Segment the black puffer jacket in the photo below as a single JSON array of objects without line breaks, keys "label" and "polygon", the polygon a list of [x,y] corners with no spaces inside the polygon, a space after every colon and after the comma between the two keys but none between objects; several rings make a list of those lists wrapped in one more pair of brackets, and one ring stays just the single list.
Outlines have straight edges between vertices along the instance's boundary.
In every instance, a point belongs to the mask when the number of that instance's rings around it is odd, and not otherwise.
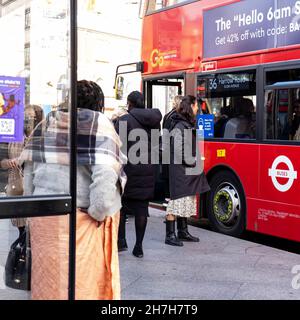
[{"label": "black puffer jacket", "polygon": [[172,122],[172,117],[176,114],[176,110],[174,107],[172,110],[165,115],[163,119],[162,128],[165,129],[169,130]]},{"label": "black puffer jacket", "polygon": [[[144,129],[147,133],[147,141],[143,141],[143,137],[140,143],[148,146],[147,153],[148,151],[148,164],[132,164],[129,157],[128,162],[124,169],[127,176],[127,182],[123,196],[123,198],[138,200],[148,200],[153,199],[155,182],[154,173],[154,166],[150,164],[151,162],[151,144],[150,140],[151,134],[151,129],[160,129],[160,122],[162,118],[161,112],[157,109],[145,109],[133,108],[129,113],[122,116],[116,121],[115,128],[119,134],[120,122],[122,121],[127,122],[127,135],[126,139],[127,143],[127,156],[129,156],[129,151],[137,142],[128,141],[128,136],[133,129]],[[121,140],[124,142],[125,137],[121,136]],[[138,157],[143,158],[142,153]]]},{"label": "black puffer jacket", "polygon": [[[186,170],[195,166],[197,142],[196,141],[196,131],[193,124],[186,120],[181,114],[175,113],[172,117],[170,126],[169,130],[178,129],[178,134],[173,138],[171,138],[170,146],[171,154],[171,163],[169,166],[169,178],[170,198],[173,200],[188,196],[191,196],[207,192],[210,189],[206,178],[205,174],[203,173],[196,175],[187,175]],[[183,160],[181,164],[175,164],[174,160],[176,156],[179,152],[183,152],[184,148],[184,140],[183,135],[185,129],[192,130],[192,141],[190,141],[192,148],[192,153],[185,158],[183,154],[182,155]],[[181,148],[177,148],[175,141],[179,141],[182,136],[182,143]]]}]

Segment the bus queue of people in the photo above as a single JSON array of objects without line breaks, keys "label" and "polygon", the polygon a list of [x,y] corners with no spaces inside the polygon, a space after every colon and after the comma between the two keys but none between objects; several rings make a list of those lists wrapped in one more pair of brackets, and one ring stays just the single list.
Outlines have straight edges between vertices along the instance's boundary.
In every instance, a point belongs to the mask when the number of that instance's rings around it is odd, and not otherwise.
[{"label": "bus queue of people", "polygon": [[[78,142],[76,251],[76,299],[120,299],[120,281],[118,252],[128,250],[126,238],[126,217],[133,214],[135,223],[136,240],[132,253],[136,258],[144,257],[143,242],[147,224],[149,201],[153,198],[155,186],[155,164],[151,163],[152,147],[158,147],[162,153],[167,149],[170,153],[170,162],[163,165],[165,183],[169,196],[167,200],[165,244],[182,247],[184,242],[199,242],[199,238],[189,234],[187,219],[196,214],[198,205],[197,196],[210,190],[204,171],[187,174],[187,170],[195,168],[197,164],[196,116],[198,112],[198,102],[194,96],[175,96],[173,109],[164,116],[161,131],[160,124],[162,117],[161,112],[154,108],[145,108],[143,95],[137,91],[131,92],[127,98],[127,110],[111,121],[104,114],[104,95],[100,87],[94,82],[83,80],[77,83],[78,101]],[[0,162],[2,168],[23,171],[22,191],[24,195],[57,194],[68,194],[69,166],[68,132],[69,112],[63,105],[43,119],[37,106],[29,106],[25,108],[25,119],[24,144],[15,153],[12,145],[9,159],[4,159]],[[66,216],[34,218],[13,222],[22,233],[26,223],[30,231],[32,259],[32,273],[31,290],[33,299],[67,299],[68,285],[68,257],[65,253],[68,247],[69,224]],[[235,134],[241,134],[242,126],[250,137],[252,128],[246,122],[253,110],[253,104],[250,99],[242,98],[235,107],[238,116],[222,122],[224,135],[228,134],[230,121],[235,121],[231,127],[237,130]],[[291,130],[294,140],[300,133],[300,103],[298,99],[294,106],[294,113]],[[159,130],[161,137],[159,146],[153,146],[151,139],[152,134],[151,130]],[[190,133],[189,145],[192,153],[184,152],[186,140],[184,136],[186,132]],[[146,133],[135,140],[132,138],[135,128]],[[129,155],[134,148],[140,162]]]},{"label": "bus queue of people", "polygon": [[[163,165],[163,176],[169,198],[167,199],[165,244],[182,247],[184,242],[199,242],[199,238],[189,234],[187,219],[196,214],[198,205],[197,196],[210,190],[204,171],[188,174],[186,170],[196,168],[197,162],[196,116],[198,112],[198,103],[196,97],[189,95],[175,97],[172,110],[164,116],[161,131],[160,124],[162,117],[161,112],[154,108],[145,108],[143,95],[137,91],[131,92],[127,98],[127,110],[111,121],[104,114],[104,95],[100,87],[94,82],[83,80],[77,83],[78,101],[78,161],[77,178],[76,275],[76,299],[120,299],[120,281],[118,252],[129,250],[126,239],[126,217],[133,214],[135,223],[136,240],[132,253],[136,258],[144,257],[143,242],[147,224],[149,201],[153,198],[155,186],[155,164],[151,164],[151,130],[159,130],[161,137],[159,148],[162,153],[167,148],[170,152],[170,162]],[[63,106],[56,111],[49,114],[44,119],[38,106],[27,106],[25,110],[25,119],[24,144],[15,152],[12,144],[9,159],[4,159],[0,162],[3,169],[22,170],[24,177],[21,187],[24,195],[54,194],[68,193],[69,172],[68,168],[68,134],[69,112]],[[65,215],[13,221],[22,234],[26,223],[30,231],[32,259],[32,271],[31,290],[33,299],[67,299],[68,285],[68,257],[65,253],[68,247],[69,222]],[[234,136],[245,134],[249,137],[253,129],[248,119],[253,111],[253,102],[249,99],[243,98],[235,104],[236,116],[222,122],[224,137],[230,135],[235,130]],[[300,137],[300,100],[295,101],[291,132],[294,138]],[[184,153],[186,141],[183,137],[187,130],[191,134],[188,143],[191,148],[191,153]],[[137,128],[145,133],[136,140],[129,138]],[[139,158],[147,161],[138,162],[129,155],[132,148],[137,152]],[[124,124],[126,131],[122,131]],[[146,145],[145,149],[140,147]],[[177,220],[177,231],[175,226]]]},{"label": "bus queue of people", "polygon": [[[160,131],[161,113],[158,109],[145,109],[143,94],[137,91],[130,93],[127,99],[127,111],[113,122],[104,115],[104,96],[100,87],[94,82],[83,80],[77,83],[78,100],[78,127],[77,209],[76,244],[76,299],[120,299],[120,282],[118,252],[127,250],[125,223],[126,215],[134,215],[135,219],[136,241],[132,253],[137,258],[143,258],[143,241],[147,225],[149,200],[153,199],[155,184],[155,165],[151,163],[151,129]],[[7,165],[22,171],[22,195],[59,194],[68,193],[69,172],[68,168],[68,134],[69,112],[63,105],[55,111],[51,112],[44,118],[29,114],[27,122],[36,127],[26,134],[25,144],[15,156],[8,160],[2,160],[3,169]],[[25,223],[30,231],[31,253],[31,291],[32,299],[67,299],[68,287],[68,257],[67,253],[69,228],[67,216],[54,216],[52,217],[30,218],[14,223],[23,233]],[[171,162],[167,166],[170,194],[167,210],[165,244],[182,246],[182,241],[200,241],[188,232],[187,218],[196,214],[197,195],[209,190],[205,175],[185,175],[185,169],[195,166],[195,159],[183,159],[183,164],[174,162],[177,152],[175,140],[183,137],[175,136],[170,140]],[[193,140],[195,139],[195,123],[198,106],[194,96],[176,97],[177,102],[164,127],[168,130],[178,129],[177,135],[182,135],[184,130],[193,131]],[[118,135],[121,123],[126,123],[126,141],[135,128],[146,132],[145,141],[129,142],[126,146],[127,150],[122,149],[122,138]],[[147,144],[148,148],[145,153],[148,163],[136,163],[124,155],[136,143]],[[191,141],[194,155],[196,146],[196,141]],[[175,220],[177,220],[177,235],[175,231]],[[137,154],[142,158],[141,149]]]},{"label": "bus queue of people", "polygon": [[[133,215],[135,222],[136,240],[132,253],[137,258],[143,258],[143,241],[147,225],[149,201],[153,198],[155,185],[155,165],[151,163],[151,129],[160,130],[161,114],[159,109],[145,109],[143,94],[137,91],[130,93],[127,99],[127,111],[112,122],[103,114],[104,96],[100,87],[94,81],[78,81],[78,143],[80,150],[77,177],[78,183],[77,237],[77,265],[76,294],[78,299],[118,299],[120,295],[118,252],[127,250],[125,223],[127,215]],[[195,126],[198,104],[194,96],[175,96],[173,108],[163,119],[163,136],[175,129],[175,134],[170,137],[169,146],[164,145],[168,140],[162,139],[161,149],[170,148],[170,163],[163,166],[169,195],[166,211],[166,225],[165,244],[176,246],[183,246],[183,241],[199,242],[199,238],[192,236],[188,230],[187,219],[197,213],[197,195],[208,192],[209,186],[204,173],[187,174],[186,170],[196,166],[196,135]],[[26,147],[10,160],[1,160],[1,166],[6,169],[5,162],[13,168],[20,167],[24,169],[24,195],[67,193],[68,178],[66,169],[68,156],[63,142],[67,143],[68,127],[68,110],[59,109],[40,122],[34,122],[35,129],[31,135],[26,131]],[[61,275],[67,274],[67,260],[63,253],[67,245],[68,225],[66,217],[29,218],[32,252],[32,298],[37,299],[65,299],[67,292],[67,278]],[[126,163],[124,155],[137,143],[145,144],[149,147],[145,151],[147,163],[135,163],[129,156]],[[253,102],[248,99],[242,99],[235,110],[241,110],[236,120],[244,121],[253,110]],[[292,128],[294,137],[299,133],[300,103],[296,101]],[[190,131],[192,151],[189,160],[184,152],[184,130]],[[145,140],[133,141],[127,139],[135,128],[146,131]],[[47,147],[47,141],[56,141],[56,146],[53,150],[60,153],[59,157],[42,154]],[[121,146],[120,127],[121,123],[126,124],[126,151]],[[21,231],[24,227],[24,220],[20,224],[14,223]],[[224,132],[229,131],[228,126],[234,117],[227,121]],[[179,154],[183,157],[180,164],[175,161]],[[100,152],[99,157],[91,157],[91,150],[96,154]],[[46,159],[57,159],[54,163]],[[89,260],[89,271],[85,269]],[[40,119],[34,115],[32,119]],[[143,157],[140,149],[139,156]],[[179,145],[175,141],[182,141]],[[177,220],[177,233],[175,226]],[[86,276],[89,273],[88,282]]]}]

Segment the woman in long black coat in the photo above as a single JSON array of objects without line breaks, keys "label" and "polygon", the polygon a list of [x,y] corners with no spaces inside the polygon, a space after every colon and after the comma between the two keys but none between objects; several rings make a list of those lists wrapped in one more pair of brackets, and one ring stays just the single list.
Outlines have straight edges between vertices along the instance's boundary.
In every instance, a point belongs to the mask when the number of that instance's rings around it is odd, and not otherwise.
[{"label": "woman in long black coat", "polygon": [[[171,161],[169,168],[169,177],[170,199],[167,207],[166,218],[166,236],[165,243],[170,245],[181,246],[184,244],[180,241],[188,241],[199,242],[198,238],[194,237],[188,232],[187,219],[196,214],[197,208],[197,201],[196,196],[210,190],[204,173],[188,173],[188,170],[195,169],[196,164],[196,153],[197,143],[195,125],[196,115],[198,111],[198,105],[195,97],[188,95],[183,98],[171,120],[169,130],[174,132],[170,139]],[[178,236],[176,236],[175,229],[175,220],[177,217],[177,222]],[[191,139],[186,141],[185,136],[189,130]],[[184,152],[189,146],[190,152]]]},{"label": "woman in long black coat", "polygon": [[[127,182],[122,199],[122,206],[120,218],[119,235],[118,245],[119,251],[128,250],[125,233],[125,223],[126,215],[130,214],[135,216],[136,242],[132,254],[139,258],[143,257],[143,250],[142,245],[147,223],[149,201],[153,198],[154,194],[155,180],[155,174],[154,167],[151,163],[151,143],[150,138],[152,129],[160,130],[160,122],[162,118],[161,112],[157,109],[145,109],[143,95],[137,91],[132,91],[127,98],[128,113],[120,117],[116,122],[115,127],[123,143],[125,137],[122,137],[121,126],[122,122],[127,125],[127,130],[126,135],[128,162],[124,169],[127,176]],[[133,163],[130,154],[130,150],[138,141],[128,141],[128,137],[134,129],[143,129],[145,134],[138,143],[148,146],[147,150],[140,150],[139,158],[147,159],[147,164],[137,163]]]}]

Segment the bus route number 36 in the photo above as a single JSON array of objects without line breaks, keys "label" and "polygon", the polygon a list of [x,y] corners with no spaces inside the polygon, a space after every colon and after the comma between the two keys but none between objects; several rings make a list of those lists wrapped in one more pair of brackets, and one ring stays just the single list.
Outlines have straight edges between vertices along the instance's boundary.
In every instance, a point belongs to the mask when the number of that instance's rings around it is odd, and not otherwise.
[{"label": "bus route number 36", "polygon": [[216,90],[218,86],[217,81],[217,79],[209,79],[209,90]]}]

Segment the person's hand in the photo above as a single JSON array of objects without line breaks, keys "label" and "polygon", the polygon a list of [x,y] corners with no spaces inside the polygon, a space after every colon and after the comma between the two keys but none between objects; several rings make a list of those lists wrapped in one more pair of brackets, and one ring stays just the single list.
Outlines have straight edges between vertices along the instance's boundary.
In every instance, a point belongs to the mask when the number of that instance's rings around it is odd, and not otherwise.
[{"label": "person's hand", "polygon": [[3,159],[1,162],[1,167],[4,169],[10,169],[17,168],[18,166],[18,160],[16,159]]},{"label": "person's hand", "polygon": [[12,168],[17,168],[18,166],[18,160],[16,159],[9,159],[9,168],[14,169]]},{"label": "person's hand", "polygon": [[[105,216],[104,220],[100,221],[95,220],[96,225],[97,223],[97,228],[99,228],[105,221],[106,217]],[[88,214],[88,210],[85,208],[79,208],[77,209],[83,213]]]}]

